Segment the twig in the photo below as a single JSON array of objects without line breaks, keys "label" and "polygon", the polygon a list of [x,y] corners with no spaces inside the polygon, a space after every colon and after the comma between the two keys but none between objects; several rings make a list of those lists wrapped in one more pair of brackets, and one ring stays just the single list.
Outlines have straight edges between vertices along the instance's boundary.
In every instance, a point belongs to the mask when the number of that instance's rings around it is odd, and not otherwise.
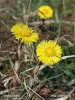
[{"label": "twig", "polygon": [[58,40],[63,40],[67,42],[70,47],[74,46],[72,45],[74,44],[70,43],[72,42],[67,39],[63,37],[62,37]]},{"label": "twig", "polygon": [[0,75],[2,79],[4,76],[0,70]]},{"label": "twig", "polygon": [[40,100],[46,100],[44,99],[32,89],[28,86],[26,87],[30,90],[40,98],[42,99]]},{"label": "twig", "polygon": [[30,97],[30,94],[28,88],[27,90],[27,86],[24,78],[24,83],[23,83],[25,87],[29,97]]},{"label": "twig", "polygon": [[0,90],[0,95],[2,95],[11,91],[11,90],[15,90],[15,88],[10,88],[12,89],[7,90],[9,89],[1,91]]},{"label": "twig", "polygon": [[60,98],[54,100],[67,100],[71,95],[74,91],[75,90],[75,86],[68,95],[61,98]]},{"label": "twig", "polygon": [[[64,24],[73,25],[74,23],[74,22],[62,20],[60,20],[56,23],[58,24],[60,23]],[[39,21],[30,23],[28,24],[32,25],[38,25],[42,24],[42,21]],[[48,24],[55,23],[57,22],[54,20],[46,20],[45,23]]]},{"label": "twig", "polygon": [[72,36],[68,35],[62,35],[64,36],[60,37],[60,41],[62,38],[68,37],[66,38],[71,38],[74,42],[74,38]]},{"label": "twig", "polygon": [[0,8],[0,12],[8,10],[8,8]]},{"label": "twig", "polygon": [[6,23],[2,20],[0,20],[1,23],[9,30],[11,29],[6,25],[8,24],[4,24]]},{"label": "twig", "polygon": [[66,98],[65,100],[67,100],[71,95],[73,93],[75,89],[75,87],[74,87]]},{"label": "twig", "polygon": [[4,53],[15,54],[15,52],[11,51],[2,51],[4,50],[0,51],[0,52]]},{"label": "twig", "polygon": [[27,93],[24,93],[19,100],[22,100],[26,94]]}]

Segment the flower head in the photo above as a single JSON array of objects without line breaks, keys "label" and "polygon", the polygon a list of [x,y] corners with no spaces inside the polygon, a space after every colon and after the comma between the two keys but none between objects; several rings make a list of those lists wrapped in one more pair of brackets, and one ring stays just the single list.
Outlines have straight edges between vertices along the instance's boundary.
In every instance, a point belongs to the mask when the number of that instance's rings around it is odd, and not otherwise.
[{"label": "flower head", "polygon": [[38,39],[38,33],[36,32],[32,29],[26,25],[22,23],[19,23],[17,24],[13,26],[12,25],[11,31],[14,35],[16,38],[16,39],[20,39],[22,43],[23,42],[27,44],[30,44],[37,41]]},{"label": "flower head", "polygon": [[52,40],[48,40],[50,41],[43,41],[39,43],[37,47],[36,52],[37,55],[39,60],[43,63],[49,65],[54,65],[54,64],[59,62],[61,60],[62,50],[60,46],[59,47],[59,43],[58,45],[55,41]]},{"label": "flower head", "polygon": [[43,19],[47,19],[52,17],[53,15],[53,9],[49,6],[42,6],[38,8],[38,13],[37,13],[40,18]]}]

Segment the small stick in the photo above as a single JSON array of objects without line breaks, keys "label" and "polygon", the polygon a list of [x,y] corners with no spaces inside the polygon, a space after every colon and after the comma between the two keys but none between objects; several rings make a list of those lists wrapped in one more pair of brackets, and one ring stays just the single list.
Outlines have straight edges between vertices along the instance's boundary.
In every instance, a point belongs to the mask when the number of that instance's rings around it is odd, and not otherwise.
[{"label": "small stick", "polygon": [[30,90],[40,98],[42,99],[40,100],[46,100],[44,99],[32,89],[28,86],[26,87]]},{"label": "small stick", "polygon": [[[74,23],[75,22],[71,21],[60,20],[57,22],[54,20],[46,20],[45,22],[46,24],[55,23],[59,24],[60,23],[69,25],[73,25]],[[43,22],[41,21],[38,21],[34,22],[28,24],[30,25],[40,25],[41,23],[41,26]]]},{"label": "small stick", "polygon": [[74,87],[66,98],[66,100],[69,98],[74,91],[75,89],[75,87]]}]

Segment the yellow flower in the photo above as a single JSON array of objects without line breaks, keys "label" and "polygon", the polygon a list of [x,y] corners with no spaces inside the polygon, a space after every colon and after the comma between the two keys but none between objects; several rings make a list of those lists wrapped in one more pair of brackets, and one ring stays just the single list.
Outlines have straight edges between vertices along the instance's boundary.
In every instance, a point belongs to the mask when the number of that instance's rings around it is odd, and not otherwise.
[{"label": "yellow flower", "polygon": [[37,13],[40,18],[43,19],[51,18],[53,15],[53,9],[49,6],[42,6],[38,8],[38,13]]},{"label": "yellow flower", "polygon": [[50,41],[43,41],[39,43],[36,49],[36,53],[38,57],[39,60],[43,63],[49,65],[55,65],[53,64],[57,63],[61,60],[62,50],[60,46],[59,47],[59,43],[58,45],[55,41],[52,40],[48,40]]},{"label": "yellow flower", "polygon": [[15,39],[20,39],[21,37],[22,29],[24,26],[24,24],[22,23],[18,23],[16,24],[13,26],[12,26],[11,30],[12,34],[17,38]]},{"label": "yellow flower", "polygon": [[16,39],[20,39],[22,43],[23,42],[27,44],[30,44],[37,41],[38,39],[38,33],[36,32],[32,29],[26,25],[22,23],[19,23],[17,24],[13,26],[12,25],[11,31],[14,35],[16,38]]}]

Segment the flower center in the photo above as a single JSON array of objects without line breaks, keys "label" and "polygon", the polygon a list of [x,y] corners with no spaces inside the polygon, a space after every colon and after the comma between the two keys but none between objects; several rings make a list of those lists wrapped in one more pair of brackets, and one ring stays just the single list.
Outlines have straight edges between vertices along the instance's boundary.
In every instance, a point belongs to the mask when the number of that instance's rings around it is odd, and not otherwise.
[{"label": "flower center", "polygon": [[46,48],[45,51],[46,55],[49,57],[53,57],[55,54],[54,50],[50,48]]},{"label": "flower center", "polygon": [[44,9],[44,13],[47,14],[48,12],[48,10],[46,9]]},{"label": "flower center", "polygon": [[24,32],[22,36],[27,37],[28,37],[32,34],[29,32],[25,32],[25,34]]}]

